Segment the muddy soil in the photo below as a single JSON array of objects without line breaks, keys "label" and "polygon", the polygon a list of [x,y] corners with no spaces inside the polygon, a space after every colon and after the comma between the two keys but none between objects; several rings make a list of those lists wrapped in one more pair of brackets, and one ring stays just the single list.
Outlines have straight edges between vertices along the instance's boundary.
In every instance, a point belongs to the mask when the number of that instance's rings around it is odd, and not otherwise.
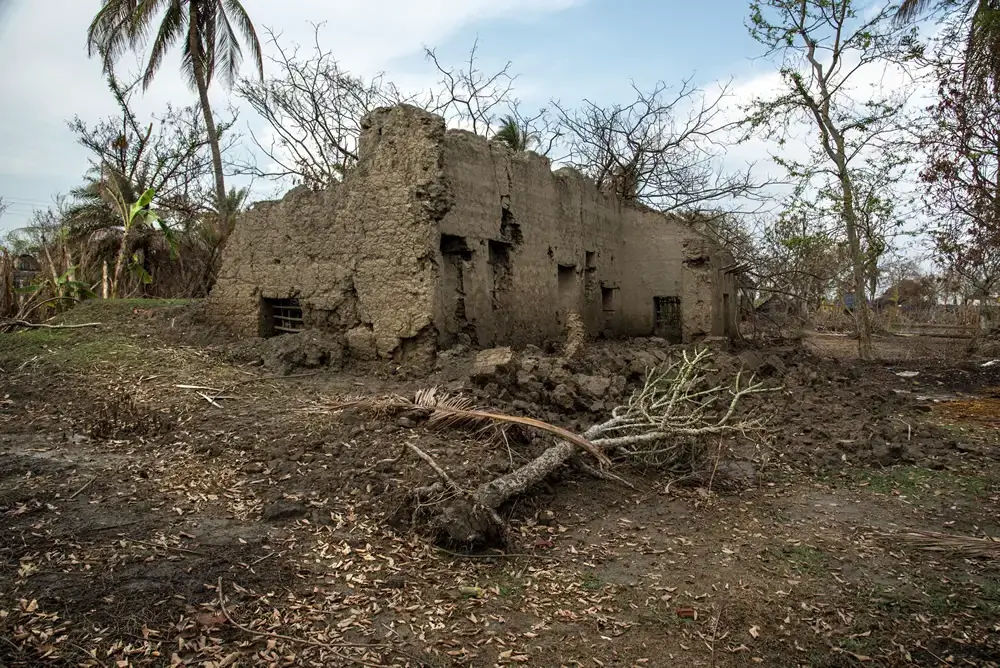
[{"label": "muddy soil", "polygon": [[998,535],[997,425],[989,420],[1000,382],[1000,366],[961,357],[961,341],[883,339],[876,363],[860,364],[841,336],[714,351],[720,382],[743,367],[779,390],[759,397],[745,410],[772,415],[765,438],[724,444],[740,472],[733,485],[677,480],[653,467],[621,465],[613,471],[635,489],[571,466],[502,510],[512,529],[503,552],[461,556],[438,548],[423,532],[407,492],[437,480],[427,464],[403,450],[411,442],[434,457],[454,479],[472,484],[527,461],[549,443],[529,432],[498,441],[467,430],[430,431],[412,419],[335,410],[336,403],[358,395],[408,394],[430,385],[474,397],[479,404],[581,430],[604,416],[641,384],[648,370],[680,352],[661,341],[594,342],[569,364],[557,364],[555,352],[522,351],[500,367],[473,374],[475,351],[447,350],[429,378],[405,378],[388,367],[328,369],[265,368],[261,343],[230,341],[193,325],[186,305],[151,302],[105,302],[66,315],[70,322],[102,321],[101,328],[0,334],[0,665],[34,665],[715,666],[997,666],[1000,577],[995,561],[913,549],[898,534],[922,529],[958,535]]}]

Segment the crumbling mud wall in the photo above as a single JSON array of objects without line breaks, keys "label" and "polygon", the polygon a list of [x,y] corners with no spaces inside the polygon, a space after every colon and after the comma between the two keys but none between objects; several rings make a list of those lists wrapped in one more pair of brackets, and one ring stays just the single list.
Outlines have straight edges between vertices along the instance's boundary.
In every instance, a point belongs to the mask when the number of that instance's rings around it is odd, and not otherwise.
[{"label": "crumbling mud wall", "polygon": [[570,168],[552,171],[550,161],[531,152],[514,153],[499,143],[462,131],[446,131],[443,119],[408,105],[375,111],[364,120],[357,165],[339,185],[321,193],[296,188],[279,201],[259,204],[242,216],[227,246],[220,276],[208,302],[216,317],[244,336],[274,333],[273,315],[288,307],[273,300],[297,299],[294,314],[302,328],[332,332],[341,350],[327,358],[428,360],[435,350],[463,340],[478,346],[539,344],[562,338],[569,314],[579,313],[590,336],[658,336],[678,342],[724,333],[726,320],[721,314],[724,257],[715,245],[684,222],[641,207],[625,205]]},{"label": "crumbling mud wall", "polygon": [[443,269],[435,315],[441,346],[465,337],[480,346],[536,344],[562,336],[568,313],[580,312],[589,334],[613,337],[658,335],[681,342],[711,335],[725,335],[727,319],[722,312],[726,258],[719,248],[684,222],[643,207],[626,205],[597,189],[593,183],[571,168],[552,171],[549,160],[530,152],[513,153],[503,145],[464,131],[451,130],[444,135],[443,172],[454,203],[441,221],[437,261]]},{"label": "crumbling mud wall", "polygon": [[442,184],[441,159],[445,123],[441,118],[406,105],[377,111],[364,119],[359,165],[337,187],[318,193],[301,188],[290,191],[282,200],[258,204],[240,218],[226,248],[219,279],[208,301],[216,317],[246,337],[263,334],[262,307],[266,300],[296,298],[302,309],[303,328],[341,332],[348,356],[363,359],[417,357],[434,351],[435,335],[432,319],[438,272],[430,251],[438,245],[437,222],[450,208],[449,194]]}]

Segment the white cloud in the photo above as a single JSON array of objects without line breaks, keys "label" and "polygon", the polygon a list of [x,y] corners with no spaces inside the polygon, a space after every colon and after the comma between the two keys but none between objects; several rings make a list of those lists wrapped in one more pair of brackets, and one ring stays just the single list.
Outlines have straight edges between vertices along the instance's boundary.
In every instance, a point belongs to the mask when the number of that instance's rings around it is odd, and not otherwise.
[{"label": "white cloud", "polygon": [[[77,0],[23,1],[12,5],[0,25],[0,61],[7,64],[0,72],[0,86],[6,103],[0,107],[0,195],[46,202],[53,193],[67,189],[76,183],[86,166],[86,152],[76,145],[64,122],[75,114],[92,122],[116,111],[101,75],[99,61],[86,58],[85,31],[99,3]],[[347,69],[368,76],[383,70],[392,74],[393,62],[437,43],[476,22],[500,19],[533,20],[583,2],[577,0],[383,0],[376,3],[357,0],[298,0],[282,2],[271,0],[242,0],[262,36],[266,26],[282,34],[283,39],[310,45],[314,37],[311,22],[326,22],[320,36]],[[179,71],[177,53],[173,53],[137,107],[143,113],[159,110],[167,103],[186,106],[196,100]],[[22,225],[27,216],[7,214],[0,222],[0,230]],[[429,68],[426,81],[407,72],[406,85],[428,85],[435,80]],[[227,93],[216,87],[212,100],[221,108],[227,101]],[[251,118],[248,110],[241,115],[244,122]]]}]

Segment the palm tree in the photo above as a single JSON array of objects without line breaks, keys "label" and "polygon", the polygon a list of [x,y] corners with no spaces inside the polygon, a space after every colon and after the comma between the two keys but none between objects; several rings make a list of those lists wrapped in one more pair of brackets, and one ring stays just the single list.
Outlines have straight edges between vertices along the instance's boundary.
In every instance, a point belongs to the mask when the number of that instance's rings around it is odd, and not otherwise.
[{"label": "palm tree", "polygon": [[531,143],[535,142],[535,137],[531,134],[522,129],[516,118],[511,115],[505,116],[500,128],[494,135],[494,139],[506,145],[512,150],[516,152],[522,152],[527,150]]},{"label": "palm tree", "polygon": [[994,86],[1000,85],[1000,0],[902,0],[896,14],[896,21],[901,22],[909,22],[930,11],[941,11],[954,18],[958,24],[966,25],[964,70],[966,81],[975,84],[992,80]]},{"label": "palm tree", "polygon": [[117,59],[129,50],[138,50],[145,46],[149,32],[159,17],[157,30],[143,78],[143,89],[148,88],[162,64],[167,51],[179,41],[182,46],[182,66],[191,86],[197,90],[204,115],[212,153],[217,207],[224,207],[227,199],[218,133],[211,110],[208,90],[217,72],[227,87],[231,87],[236,80],[243,57],[238,33],[249,47],[257,71],[263,79],[263,69],[261,47],[254,27],[240,0],[103,0],[103,5],[92,21],[87,34],[88,56],[101,56],[105,71],[110,74]]}]

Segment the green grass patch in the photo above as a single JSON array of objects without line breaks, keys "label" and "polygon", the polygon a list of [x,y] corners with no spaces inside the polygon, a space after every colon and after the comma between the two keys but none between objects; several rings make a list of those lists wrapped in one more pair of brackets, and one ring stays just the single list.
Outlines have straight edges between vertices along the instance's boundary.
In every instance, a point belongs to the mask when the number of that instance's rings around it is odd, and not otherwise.
[{"label": "green grass patch", "polygon": [[796,545],[782,548],[782,555],[783,559],[789,562],[794,570],[805,573],[812,573],[817,572],[825,566],[829,558],[825,553],[818,549],[807,545]]},{"label": "green grass patch", "polygon": [[197,300],[185,299],[92,299],[83,302],[58,316],[56,321],[68,324],[78,324],[86,322],[111,322],[131,318],[133,309],[151,310],[182,307],[193,303]]},{"label": "green grass patch", "polygon": [[604,584],[598,577],[592,574],[586,574],[581,583],[581,588],[587,591],[597,591],[603,588]]},{"label": "green grass patch", "polygon": [[88,328],[52,329],[43,328],[18,330],[0,334],[0,367],[8,371],[24,367],[55,367],[59,370],[80,371],[128,366],[140,371],[178,363],[175,353],[144,343],[142,334],[156,329],[146,315],[133,315],[133,309],[150,310],[183,307],[194,300],[166,299],[134,299],[104,300],[94,299],[85,302],[51,319],[51,324],[75,325],[93,322],[101,323],[100,327]]},{"label": "green grass patch", "polygon": [[879,470],[856,471],[853,476],[856,482],[865,486],[873,492],[884,495],[898,495],[910,498],[925,498],[945,494],[976,498],[986,495],[995,484],[994,480],[980,476],[958,474],[947,471],[939,471],[913,466],[902,466]]},{"label": "green grass patch", "polygon": [[149,352],[125,338],[114,335],[89,333],[82,330],[52,330],[36,329],[0,334],[0,366],[5,368],[37,364],[77,370],[109,365],[139,365],[149,358]]}]

